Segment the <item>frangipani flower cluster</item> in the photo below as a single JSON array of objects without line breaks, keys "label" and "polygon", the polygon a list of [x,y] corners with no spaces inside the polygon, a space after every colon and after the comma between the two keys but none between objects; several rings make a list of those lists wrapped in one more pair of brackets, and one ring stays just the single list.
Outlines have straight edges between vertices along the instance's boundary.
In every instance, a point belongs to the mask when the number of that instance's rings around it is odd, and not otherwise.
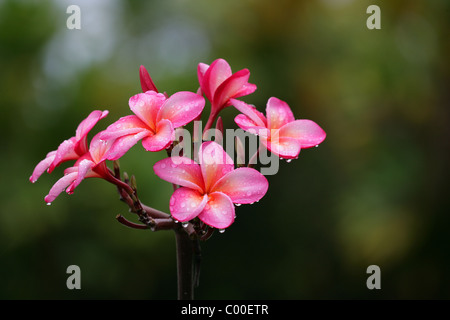
[{"label": "frangipani flower cluster", "polygon": [[[44,200],[50,205],[64,190],[71,195],[84,178],[94,177],[103,179],[117,186],[122,199],[130,206],[130,210],[138,214],[141,222],[151,224],[152,229],[170,228],[172,222],[191,223],[193,234],[203,235],[208,228],[225,229],[235,221],[235,206],[257,202],[267,194],[269,186],[268,180],[257,170],[248,166],[237,168],[230,156],[218,142],[202,141],[195,160],[183,155],[171,156],[171,150],[180,141],[175,134],[177,130],[196,120],[200,120],[208,100],[210,107],[209,116],[203,132],[210,129],[217,120],[217,128],[223,130],[219,114],[226,107],[234,106],[239,113],[235,119],[237,126],[243,130],[258,135],[262,146],[280,158],[291,159],[298,157],[301,149],[318,146],[327,136],[320,126],[310,120],[296,120],[292,111],[287,103],[273,96],[268,100],[265,115],[249,104],[239,99],[253,93],[257,86],[249,82],[250,72],[246,68],[233,73],[229,64],[224,59],[218,59],[210,64],[199,63],[197,69],[198,87],[196,91],[180,91],[172,94],[160,93],[143,65],[139,70],[142,92],[134,95],[128,100],[131,114],[122,117],[94,136],[88,145],[87,136],[97,122],[108,115],[108,111],[94,111],[78,126],[75,136],[62,142],[56,150],[49,153],[35,168],[30,178],[33,183],[46,171],[50,173],[58,166],[68,161],[75,161],[73,165],[64,171],[64,175],[53,186]],[[173,194],[167,198],[169,215],[141,203],[137,196],[135,180],[125,175],[122,180],[117,160],[124,156],[139,141],[148,152],[166,152],[168,157],[148,167],[156,174],[152,178],[165,180],[173,185]],[[129,226],[141,227],[131,222],[125,222]],[[113,170],[106,165],[113,160]]]}]

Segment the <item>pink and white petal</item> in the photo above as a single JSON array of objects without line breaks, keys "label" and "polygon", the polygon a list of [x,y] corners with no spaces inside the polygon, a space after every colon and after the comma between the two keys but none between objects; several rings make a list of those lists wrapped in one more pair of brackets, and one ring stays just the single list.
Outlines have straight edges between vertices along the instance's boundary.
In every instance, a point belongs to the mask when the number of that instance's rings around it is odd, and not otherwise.
[{"label": "pink and white petal", "polygon": [[299,140],[293,138],[287,137],[279,137],[279,139],[273,139],[269,141],[262,139],[261,138],[261,142],[266,146],[268,150],[277,155],[281,158],[288,159],[292,159],[297,158],[300,152],[302,146]]},{"label": "pink and white petal", "polygon": [[55,156],[53,161],[50,165],[47,172],[51,173],[57,166],[66,161],[78,159],[80,155],[76,153],[74,149],[76,139],[72,138],[67,140],[66,140],[61,143],[56,151]]},{"label": "pink and white petal", "polygon": [[232,201],[226,194],[219,192],[214,192],[209,194],[209,200],[202,212],[198,215],[199,219],[208,225],[220,229],[224,229],[230,226],[234,222],[235,216],[235,210],[234,205]]},{"label": "pink and white petal", "polygon": [[87,159],[82,159],[78,164],[78,170],[76,179],[70,184],[66,190],[67,194],[72,194],[74,190],[88,174],[96,164],[92,161]]},{"label": "pink and white petal", "polygon": [[266,110],[267,124],[269,129],[279,129],[284,125],[295,120],[294,116],[291,109],[287,103],[275,97],[271,97],[267,103]]},{"label": "pink and white petal", "polygon": [[156,121],[157,115],[164,102],[166,99],[165,95],[154,91],[147,91],[147,92],[134,95],[129,100],[129,104],[130,108],[136,116],[152,129],[155,130],[156,126]]},{"label": "pink and white petal", "polygon": [[32,174],[29,179],[32,183],[35,183],[42,174],[48,169],[50,165],[53,161],[55,157],[56,151],[52,151],[47,154],[45,159],[41,160],[36,166]]},{"label": "pink and white petal", "polygon": [[119,138],[114,141],[108,151],[104,155],[100,162],[106,160],[116,160],[120,158],[132,147],[138,142],[147,136],[152,134],[152,132],[148,130],[144,130],[136,134],[127,135]]},{"label": "pink and white petal", "polygon": [[268,189],[268,180],[259,172],[252,168],[238,168],[222,177],[211,189],[212,192],[221,192],[229,196],[233,203],[246,204],[253,203],[260,200],[266,193]]},{"label": "pink and white petal", "polygon": [[164,119],[170,120],[172,123],[174,128],[177,128],[186,124],[190,122],[196,118],[202,112],[205,105],[205,101],[203,97],[195,93],[186,91],[182,91],[174,94],[167,99],[159,111],[157,117],[158,122]]},{"label": "pink and white petal", "polygon": [[158,92],[158,91],[151,78],[148,72],[144,66],[142,65],[141,65],[139,70],[141,87],[143,92],[146,92],[150,90],[153,91]]},{"label": "pink and white petal", "polygon": [[85,138],[89,132],[95,125],[98,121],[104,118],[108,115],[109,111],[108,110],[102,111],[98,110],[94,110],[89,114],[87,118],[82,121],[79,125],[76,130],[76,136],[75,136],[77,141],[81,140],[84,136]]},{"label": "pink and white petal", "polygon": [[169,146],[173,142],[175,138],[175,132],[172,123],[168,120],[162,120],[158,122],[155,134],[149,135],[143,139],[142,144],[144,148],[148,151],[156,152],[163,150]]},{"label": "pink and white petal", "polygon": [[288,123],[280,128],[279,133],[280,136],[294,138],[300,141],[302,148],[308,148],[313,147],[319,144],[325,140],[326,134],[324,130],[318,125],[313,121],[304,119],[306,120],[296,120],[292,122]]},{"label": "pink and white petal", "polygon": [[203,177],[205,185],[205,191],[208,192],[213,185],[223,176],[234,169],[234,163],[230,156],[226,153],[222,146],[213,141],[209,141],[203,143],[200,148],[199,153],[199,159]]},{"label": "pink and white petal", "polygon": [[202,212],[208,201],[208,195],[203,195],[196,190],[184,187],[176,189],[172,195],[170,201],[170,211],[172,216],[177,220],[181,222],[188,221],[198,216],[200,212]]},{"label": "pink and white petal", "polygon": [[98,133],[92,138],[89,149],[89,153],[92,158],[92,159],[96,164],[100,163],[105,155],[109,150],[113,144],[114,140],[104,140],[100,139],[101,133]]},{"label": "pink and white petal", "polygon": [[260,112],[253,106],[246,103],[242,101],[234,99],[230,99],[230,101],[234,107],[244,115],[246,116],[253,121],[255,126],[266,127],[267,125],[266,119],[264,115]]},{"label": "pink and white petal", "polygon": [[250,89],[254,88],[256,91],[256,86],[248,86],[248,81],[250,74],[249,69],[242,69],[232,75],[228,78],[222,83],[220,85],[215,92],[213,100],[213,104],[218,107],[224,107],[230,105],[229,101],[231,98],[235,98],[242,95],[237,94],[247,91],[251,93],[255,90],[251,91]]},{"label": "pink and white petal", "polygon": [[202,89],[207,97],[211,102],[214,100],[215,93],[218,87],[228,78],[232,75],[231,67],[229,65],[224,59],[218,59],[212,62],[210,66],[206,71],[203,76],[203,80],[201,84]]},{"label": "pink and white petal", "polygon": [[204,192],[204,184],[202,174],[200,167],[196,162],[189,158],[185,157],[172,157],[159,160],[153,167],[155,174],[160,178],[171,183],[192,189],[197,190],[202,193]]},{"label": "pink and white petal", "polygon": [[44,199],[48,204],[54,201],[58,195],[66,189],[77,177],[78,173],[77,172],[73,172],[65,175],[56,182],[50,190],[49,193]]},{"label": "pink and white petal", "polygon": [[140,133],[140,132],[150,130],[149,126],[147,125],[136,116],[134,115],[128,115],[130,116],[125,116],[110,125],[103,131],[99,134],[99,139],[104,140],[112,140],[129,135]]}]

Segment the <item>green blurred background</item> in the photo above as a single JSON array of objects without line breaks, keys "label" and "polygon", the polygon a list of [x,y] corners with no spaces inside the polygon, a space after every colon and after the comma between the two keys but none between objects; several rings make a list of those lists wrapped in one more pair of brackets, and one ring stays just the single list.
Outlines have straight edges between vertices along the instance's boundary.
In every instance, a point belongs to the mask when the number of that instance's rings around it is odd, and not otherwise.
[{"label": "green blurred background", "polygon": [[[28,179],[35,165],[64,140],[72,136],[78,123],[94,109],[109,110],[111,114],[94,128],[94,133],[130,112],[127,99],[140,91],[138,67],[145,64],[160,91],[198,90],[196,67],[199,62],[210,63],[218,57],[228,60],[234,72],[247,67],[251,72],[250,82],[257,84],[258,90],[243,100],[264,110],[267,99],[273,95],[289,103],[297,118],[312,119],[324,128],[328,135],[321,147],[304,150],[297,161],[281,163],[278,175],[268,177],[270,184],[268,195],[255,205],[237,207],[237,221],[223,234],[217,233],[202,245],[203,259],[200,286],[194,295],[199,299],[450,299],[449,166],[450,1],[427,1],[333,0],[309,1],[287,0],[74,1],[23,1],[1,0],[0,5],[0,108],[1,112],[0,299],[175,299],[176,295],[175,243],[173,232],[153,232],[127,229],[114,219],[119,212],[132,219],[113,186],[99,179],[88,179],[70,196],[64,193],[49,208],[42,200],[63,172],[64,165],[32,185]],[[122,169],[136,175],[141,198],[148,205],[167,212],[171,186],[154,175],[151,165],[164,154],[147,152],[138,144],[121,161]],[[66,289],[66,268],[73,263],[81,267],[81,290]],[[381,267],[381,290],[366,289],[366,267],[375,264]],[[368,30],[366,8],[373,3],[381,6],[381,30]],[[72,3],[81,6],[81,30],[66,29],[67,9]],[[226,127],[237,128],[232,119],[239,113],[232,107],[222,113]]]}]

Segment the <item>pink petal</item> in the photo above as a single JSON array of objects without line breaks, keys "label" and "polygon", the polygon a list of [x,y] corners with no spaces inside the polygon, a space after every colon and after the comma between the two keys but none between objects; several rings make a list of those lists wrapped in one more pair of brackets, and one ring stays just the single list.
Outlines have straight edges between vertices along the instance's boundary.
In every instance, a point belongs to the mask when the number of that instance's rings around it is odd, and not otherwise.
[{"label": "pink petal", "polygon": [[246,116],[254,122],[254,126],[266,127],[266,120],[265,116],[254,107],[242,101],[234,99],[230,99],[230,101],[235,108]]},{"label": "pink petal", "polygon": [[211,190],[214,192],[221,192],[229,196],[233,203],[237,203],[244,204],[253,203],[260,200],[266,193],[268,189],[268,180],[259,172],[252,168],[239,168],[228,173],[219,180],[216,183]]},{"label": "pink petal", "polygon": [[204,75],[207,70],[208,70],[209,66],[209,65],[203,63],[199,63],[197,69],[197,73],[200,86],[202,86],[204,79]]},{"label": "pink petal", "polygon": [[192,92],[182,91],[184,92],[177,92],[167,99],[161,108],[157,116],[157,121],[164,119],[170,120],[172,123],[174,128],[177,128],[186,124],[190,122],[196,118],[203,110],[205,103],[204,97]]},{"label": "pink petal", "polygon": [[103,111],[95,110],[89,114],[89,116],[80,123],[76,130],[76,137],[77,141],[81,140],[82,138],[86,137],[89,132],[95,125],[98,121],[104,118],[108,115],[109,111],[107,110]]},{"label": "pink petal", "polygon": [[153,168],[156,175],[160,178],[171,183],[185,187],[197,190],[202,193],[204,192],[204,184],[202,174],[200,167],[196,162],[189,158],[185,157],[173,157],[167,158],[161,160],[156,163]]},{"label": "pink petal", "polygon": [[234,222],[235,216],[235,209],[233,203],[229,197],[225,194],[220,192],[214,192],[209,194],[209,200],[202,212],[198,215],[199,219],[208,225],[219,229],[223,229],[228,227]]},{"label": "pink petal", "polygon": [[220,145],[212,141],[202,143],[199,152],[199,159],[203,177],[205,184],[205,191],[209,191],[212,186],[223,176],[234,169],[234,163],[230,156],[228,155]]},{"label": "pink petal", "polygon": [[40,161],[33,171],[33,172],[29,179],[32,183],[35,183],[42,174],[44,172],[48,169],[50,165],[53,161],[55,157],[56,151],[50,151],[46,156],[46,158]]},{"label": "pink petal", "polygon": [[243,85],[240,90],[235,93],[234,97],[236,98],[248,95],[256,91],[257,87],[255,84],[247,83]]},{"label": "pink petal", "polygon": [[306,148],[313,147],[321,143],[325,139],[326,135],[325,131],[319,126],[314,122],[310,120],[296,120],[286,124],[280,128],[279,133],[280,136],[289,137],[294,138],[300,141],[302,148]]},{"label": "pink petal", "polygon": [[49,174],[50,173],[58,166],[65,161],[78,159],[81,156],[74,151],[76,140],[73,136],[72,138],[64,141],[59,145],[57,150],[53,161],[50,165],[48,169]]},{"label": "pink petal", "polygon": [[130,108],[134,113],[137,117],[154,130],[156,127],[156,121],[157,115],[164,102],[167,98],[163,94],[152,91],[146,91],[148,92],[138,94],[133,96],[129,99],[129,104]]},{"label": "pink petal", "polygon": [[136,134],[127,135],[119,138],[115,140],[110,148],[104,155],[100,162],[106,160],[116,160],[120,158],[132,147],[139,141],[147,136],[152,134],[152,132],[148,130],[144,130]]},{"label": "pink petal", "polygon": [[112,140],[129,135],[136,134],[141,132],[150,130],[150,128],[142,121],[135,115],[130,115],[121,118],[112,124],[105,130],[100,133],[99,139],[106,140]]},{"label": "pink petal", "polygon": [[266,146],[268,150],[282,158],[286,159],[290,159],[297,158],[300,152],[301,148],[301,144],[299,140],[293,138],[287,137],[280,137],[277,139],[273,139],[270,141],[264,140],[266,139],[261,139],[261,142]]},{"label": "pink petal", "polygon": [[269,130],[265,127],[258,126],[250,119],[245,115],[241,114],[240,114],[234,118],[235,122],[242,130],[243,130],[248,132],[252,134],[258,135],[263,137],[266,138],[269,136]]},{"label": "pink petal", "polygon": [[70,184],[66,191],[68,194],[72,194],[74,190],[81,182],[86,176],[91,169],[95,166],[95,163],[87,159],[84,159],[78,163],[78,170],[76,179]]},{"label": "pink petal", "polygon": [[76,178],[78,174],[77,172],[73,172],[65,175],[56,182],[50,190],[48,195],[44,198],[45,202],[50,203],[54,201],[58,195],[68,187]]},{"label": "pink petal", "polygon": [[148,72],[144,66],[142,65],[141,65],[139,70],[141,87],[143,92],[146,92],[150,90],[157,92],[159,92],[158,91],[151,78]]},{"label": "pink petal", "polygon": [[172,195],[170,201],[170,211],[172,216],[177,220],[183,222],[188,221],[196,217],[204,208],[208,201],[208,195],[203,195],[196,190],[184,187],[180,187]]},{"label": "pink petal", "polygon": [[200,84],[203,91],[208,99],[212,102],[214,98],[215,92],[219,85],[232,75],[231,67],[229,65],[224,59],[216,59],[210,66],[203,75],[203,80]]},{"label": "pink petal", "polygon": [[114,140],[104,140],[100,139],[101,133],[99,133],[93,137],[91,141],[89,149],[89,153],[92,158],[92,159],[96,164],[100,163],[105,155],[109,150],[113,144]]},{"label": "pink petal", "polygon": [[229,105],[230,98],[236,98],[241,96],[245,94],[249,94],[257,90],[255,85],[252,86],[248,84],[250,73],[248,69],[244,69],[235,73],[224,81],[220,85],[217,89],[214,95],[213,102],[214,105],[219,108],[224,107]]},{"label": "pink petal", "polygon": [[147,137],[143,139],[142,144],[144,148],[148,151],[157,152],[165,149],[172,143],[175,138],[175,132],[172,123],[168,120],[162,120],[157,124],[156,133],[152,135],[148,135]]},{"label": "pink petal", "polygon": [[277,98],[273,97],[268,100],[267,104],[266,109],[267,124],[269,129],[279,129],[284,125],[295,120],[294,116],[288,104]]}]

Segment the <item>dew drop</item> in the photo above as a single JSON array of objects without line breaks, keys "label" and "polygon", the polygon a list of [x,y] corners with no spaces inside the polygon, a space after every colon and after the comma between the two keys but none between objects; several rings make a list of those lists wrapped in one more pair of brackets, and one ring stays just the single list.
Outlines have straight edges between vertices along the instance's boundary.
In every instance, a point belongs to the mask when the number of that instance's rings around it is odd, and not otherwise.
[{"label": "dew drop", "polygon": [[183,228],[186,228],[187,227],[189,223],[187,222],[183,222],[182,225]]},{"label": "dew drop", "polygon": [[278,159],[283,160],[285,159],[281,157]]},{"label": "dew drop", "polygon": [[193,202],[190,204],[191,208],[195,208],[196,206],[197,205]]},{"label": "dew drop", "polygon": [[178,165],[172,162],[171,165],[172,168],[176,168],[177,166]]},{"label": "dew drop", "polygon": [[185,202],[181,203],[180,207],[183,208],[185,207],[185,203],[183,203]]},{"label": "dew drop", "polygon": [[241,206],[241,204],[239,203],[235,203],[236,208],[237,207]]},{"label": "dew drop", "polygon": [[320,146],[318,145],[315,146],[316,148]]},{"label": "dew drop", "polygon": [[224,233],[225,231],[225,229],[219,229],[219,233]]},{"label": "dew drop", "polygon": [[293,160],[291,159],[287,159],[286,162],[289,163]]},{"label": "dew drop", "polygon": [[167,166],[163,163],[161,165],[162,170],[163,169]]},{"label": "dew drop", "polygon": [[50,202],[46,204],[48,205],[46,206],[49,206],[53,203]]},{"label": "dew drop", "polygon": [[172,197],[170,200],[170,206],[174,206],[176,201],[175,202],[175,198]]}]

